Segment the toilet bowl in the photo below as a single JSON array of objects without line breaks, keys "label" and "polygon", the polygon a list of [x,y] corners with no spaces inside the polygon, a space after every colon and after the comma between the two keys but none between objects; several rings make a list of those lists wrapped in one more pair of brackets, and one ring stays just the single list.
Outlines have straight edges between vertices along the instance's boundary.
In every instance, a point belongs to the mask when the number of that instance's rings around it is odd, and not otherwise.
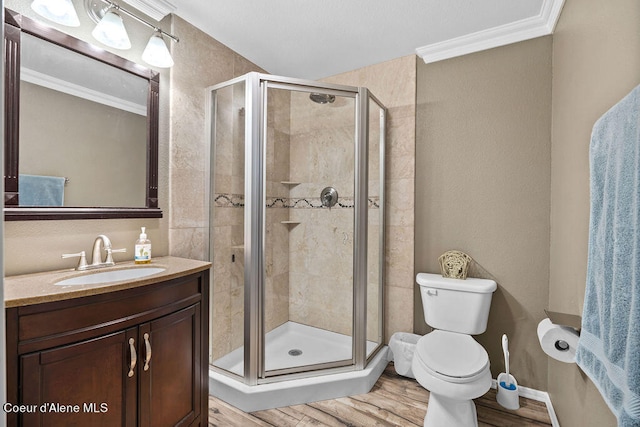
[{"label": "toilet bowl", "polygon": [[483,279],[452,279],[433,274],[419,273],[416,278],[421,294],[426,324],[436,329],[418,340],[412,363],[412,371],[420,385],[430,391],[428,406],[424,423],[424,427],[477,427],[477,414],[473,400],[483,395],[490,389],[492,381],[487,351],[471,336],[485,332],[487,324],[492,294],[497,287],[495,281]]},{"label": "toilet bowl", "polygon": [[468,335],[444,331],[436,330],[424,336],[418,341],[412,364],[412,370],[419,384],[431,392],[424,424],[425,427],[445,426],[449,427],[477,427],[477,420],[475,405],[472,400],[483,395],[491,388],[491,376],[488,356],[484,348]]}]

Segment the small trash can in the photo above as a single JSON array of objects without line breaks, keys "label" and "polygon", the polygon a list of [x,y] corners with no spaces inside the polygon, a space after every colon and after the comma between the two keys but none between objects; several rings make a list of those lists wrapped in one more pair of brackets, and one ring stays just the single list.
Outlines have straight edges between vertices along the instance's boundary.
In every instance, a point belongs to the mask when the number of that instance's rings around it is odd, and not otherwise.
[{"label": "small trash can", "polygon": [[393,355],[394,366],[397,374],[415,379],[415,376],[412,371],[412,360],[416,349],[416,345],[421,336],[414,334],[402,332],[397,332],[392,335],[389,344],[389,346]]}]

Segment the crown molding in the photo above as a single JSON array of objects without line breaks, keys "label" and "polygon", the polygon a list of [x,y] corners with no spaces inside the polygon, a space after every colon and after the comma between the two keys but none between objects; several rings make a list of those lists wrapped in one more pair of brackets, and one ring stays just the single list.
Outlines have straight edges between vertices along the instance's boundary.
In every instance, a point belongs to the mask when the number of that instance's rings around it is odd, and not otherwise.
[{"label": "crown molding", "polygon": [[561,13],[565,0],[543,0],[541,10],[538,15],[518,21],[467,35],[417,48],[415,53],[422,58],[426,64],[506,45],[534,38],[552,34]]},{"label": "crown molding", "polygon": [[21,67],[20,74],[20,79],[30,83],[44,87],[104,105],[126,111],[143,116],[147,116],[147,106],[135,103],[135,102],[123,99],[113,95],[98,91],[60,79],[51,76],[25,67]]},{"label": "crown molding", "polygon": [[152,18],[156,21],[160,21],[167,15],[176,11],[176,6],[166,0],[123,0],[127,3],[146,15]]}]

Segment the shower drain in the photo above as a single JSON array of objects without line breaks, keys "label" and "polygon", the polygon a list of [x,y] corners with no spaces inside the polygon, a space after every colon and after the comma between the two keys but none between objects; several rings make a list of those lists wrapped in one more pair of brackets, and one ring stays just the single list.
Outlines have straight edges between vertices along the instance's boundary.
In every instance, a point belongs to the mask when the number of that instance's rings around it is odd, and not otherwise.
[{"label": "shower drain", "polygon": [[299,356],[303,354],[302,350],[298,349],[292,349],[288,351],[288,354],[291,356]]}]

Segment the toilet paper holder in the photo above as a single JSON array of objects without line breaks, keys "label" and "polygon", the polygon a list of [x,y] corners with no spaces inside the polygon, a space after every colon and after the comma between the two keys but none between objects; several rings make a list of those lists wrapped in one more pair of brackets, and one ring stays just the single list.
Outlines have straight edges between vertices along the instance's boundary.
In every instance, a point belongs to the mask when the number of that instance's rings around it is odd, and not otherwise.
[{"label": "toilet paper holder", "polygon": [[[575,329],[579,336],[581,329],[582,320],[581,316],[564,313],[550,311],[544,308],[544,312],[552,323],[561,326],[569,327]],[[562,350],[561,347],[557,349]]]},{"label": "toilet paper holder", "polygon": [[[566,326],[575,329],[579,336],[582,328],[582,317],[574,314],[560,313],[554,311],[550,311],[545,308],[544,312],[554,325],[562,326]],[[554,344],[555,350],[565,351],[569,350],[569,343],[563,340],[559,340]]]},{"label": "toilet paper holder", "polygon": [[571,315],[563,313],[552,312],[548,310],[544,310],[547,317],[540,321],[537,328],[537,336],[543,351],[549,356],[559,361],[566,363],[575,363],[575,355],[579,340],[581,325],[581,317],[576,315]]}]

